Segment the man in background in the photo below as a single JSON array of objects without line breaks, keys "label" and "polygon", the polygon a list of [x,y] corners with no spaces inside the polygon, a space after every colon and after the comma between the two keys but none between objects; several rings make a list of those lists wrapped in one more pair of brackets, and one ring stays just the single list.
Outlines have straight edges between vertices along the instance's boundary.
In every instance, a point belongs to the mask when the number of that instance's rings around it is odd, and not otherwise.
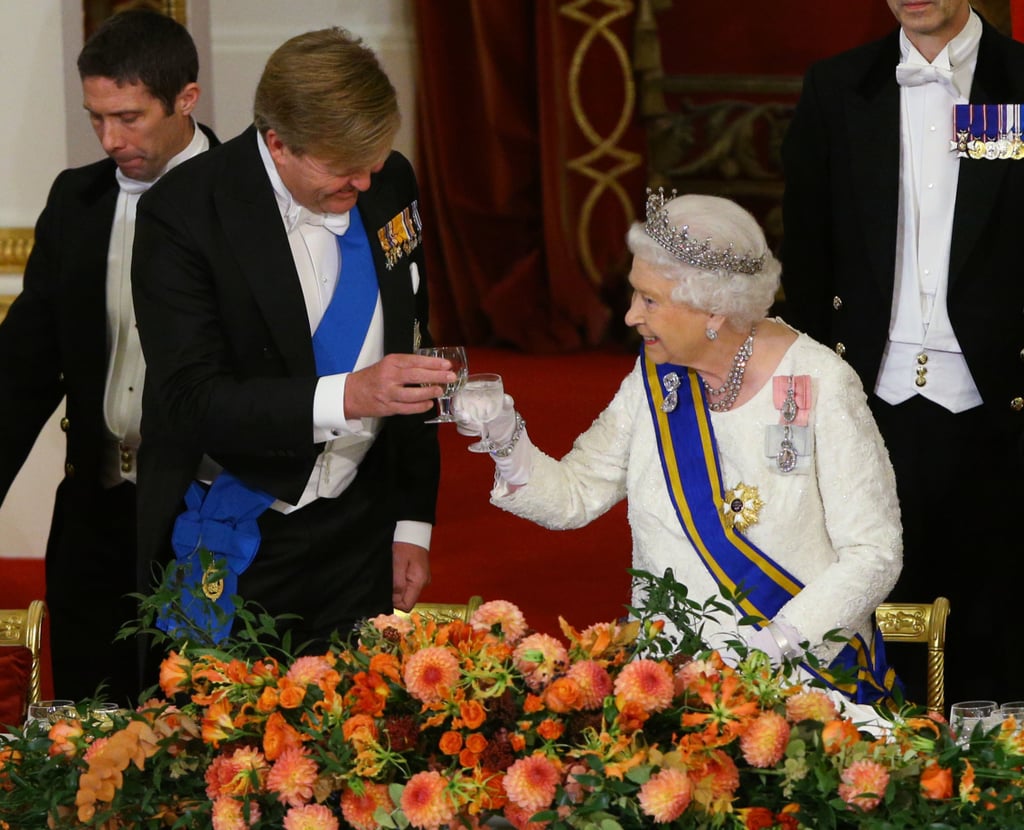
[{"label": "man in background", "polygon": [[65,476],[58,488],[46,554],[46,594],[55,695],[76,701],[95,695],[102,683],[104,698],[133,703],[138,693],[136,646],[114,638],[122,625],[138,616],[134,602],[125,595],[135,589],[135,480],[144,365],[135,329],[130,290],[130,271],[135,209],[140,194],[171,168],[217,141],[191,117],[199,97],[197,52],[188,31],[165,15],[136,9],[110,17],[86,43],[78,59],[84,107],[107,158],[84,167],[66,170],[56,178],[36,226],[34,245],[25,270],[23,288],[0,327],[0,494],[7,492],[48,418],[66,397],[66,415],[60,424],[67,437]]},{"label": "man in background", "polygon": [[[360,618],[411,607],[430,577],[428,552],[440,471],[436,427],[425,422],[442,385],[456,380],[447,361],[414,355],[417,345],[429,345],[427,285],[423,270],[417,184],[410,163],[391,147],[400,121],[395,91],[372,52],[343,29],[325,29],[291,38],[270,57],[255,93],[255,124],[236,138],[183,166],[160,182],[140,203],[133,267],[133,287],[142,343],[148,362],[139,484],[140,582],[150,584],[154,565],[177,555],[204,591],[230,613],[230,594],[258,603],[273,615],[298,614],[302,619],[287,621],[295,643],[321,649],[335,630],[345,636]],[[202,546],[227,559],[223,584],[196,569]],[[215,625],[209,630],[219,637],[229,632]]]},{"label": "man in background", "polygon": [[[1020,277],[1021,243],[1020,205],[1024,199],[1024,163],[993,152],[958,153],[954,133],[956,104],[996,105],[965,110],[993,123],[974,125],[995,143],[1020,137],[1014,105],[1024,102],[1024,47],[999,33],[972,11],[967,0],[887,1],[901,27],[886,38],[812,65],[782,151],[785,174],[783,276],[788,321],[842,353],[860,375],[894,465],[904,527],[904,569],[891,599],[926,602],[945,595],[952,603],[947,642],[946,699],[1018,697],[1024,686],[1024,666],[1018,658],[1016,570],[1019,566],[1016,514],[1024,489],[1021,439],[1024,432],[1024,281]],[[910,698],[923,703],[923,687],[909,686]]]}]

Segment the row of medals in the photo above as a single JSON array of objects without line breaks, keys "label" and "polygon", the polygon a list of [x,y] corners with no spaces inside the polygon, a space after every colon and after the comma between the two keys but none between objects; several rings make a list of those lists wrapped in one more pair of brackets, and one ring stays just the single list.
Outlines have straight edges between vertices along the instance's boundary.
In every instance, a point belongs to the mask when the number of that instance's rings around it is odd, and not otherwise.
[{"label": "row of medals", "polygon": [[957,134],[957,139],[951,141],[951,150],[956,151],[959,157],[968,157],[974,159],[985,159],[990,160],[1001,159],[1024,160],[1024,142],[1018,134],[1012,132],[1000,135],[994,139],[982,137],[972,137],[968,130],[959,130]]}]

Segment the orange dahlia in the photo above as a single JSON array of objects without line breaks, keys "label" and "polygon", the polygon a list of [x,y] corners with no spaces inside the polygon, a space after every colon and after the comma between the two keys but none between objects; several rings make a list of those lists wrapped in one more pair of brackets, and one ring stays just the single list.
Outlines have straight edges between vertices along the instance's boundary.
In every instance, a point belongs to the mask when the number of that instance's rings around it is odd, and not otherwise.
[{"label": "orange dahlia", "polygon": [[670,823],[679,818],[691,802],[693,786],[689,777],[684,771],[672,768],[667,768],[660,771],[651,777],[641,788],[638,795],[639,804],[645,813],[659,823]]},{"label": "orange dahlia", "polygon": [[268,791],[277,793],[279,801],[292,806],[299,806],[309,802],[313,796],[313,785],[317,776],[317,764],[301,748],[291,747],[284,750],[274,763],[267,776],[266,785]]},{"label": "orange dahlia", "polygon": [[838,795],[848,804],[855,805],[868,812],[877,806],[884,794],[889,782],[889,773],[884,767],[876,762],[864,759],[853,763],[841,773],[841,783],[838,788]]},{"label": "orange dahlia", "polygon": [[217,756],[206,770],[205,775],[207,797],[214,799],[220,796],[237,796],[262,791],[270,767],[261,751],[253,747],[240,747],[234,751]]},{"label": "orange dahlia", "polygon": [[603,704],[604,698],[611,694],[613,687],[612,681],[606,669],[599,662],[592,660],[582,660],[573,664],[569,669],[566,676],[575,681],[581,691],[579,707],[586,710],[599,709]]},{"label": "orange dahlia", "polygon": [[297,684],[306,685],[317,685],[322,677],[332,670],[332,663],[324,656],[309,655],[296,658],[289,668],[285,675],[285,679]]},{"label": "orange dahlia", "polygon": [[435,646],[421,649],[413,653],[406,662],[403,674],[405,685],[409,693],[420,701],[427,703],[439,702],[449,697],[451,690],[457,685],[459,677],[459,665],[457,659],[447,649]]},{"label": "orange dahlia", "polygon": [[646,712],[655,712],[665,709],[671,704],[674,693],[674,684],[671,666],[666,662],[647,659],[639,659],[626,664],[616,678],[613,688],[617,704],[621,707],[628,703],[636,705]]},{"label": "orange dahlia", "polygon": [[261,815],[259,804],[253,801],[248,803],[248,820],[246,819],[245,804],[240,800],[230,796],[219,796],[213,800],[211,816],[213,830],[245,830],[259,822]]},{"label": "orange dahlia", "polygon": [[339,824],[328,807],[321,804],[308,804],[290,807],[283,820],[283,830],[338,830]]},{"label": "orange dahlia", "polygon": [[818,690],[810,690],[795,694],[786,700],[786,717],[792,724],[807,720],[817,721],[823,723],[836,719],[838,715],[835,705],[827,695]]},{"label": "orange dahlia", "polygon": [[773,711],[766,711],[750,721],[740,740],[740,747],[746,761],[755,767],[764,768],[773,766],[781,760],[788,742],[790,731],[790,725],[783,716]]},{"label": "orange dahlia", "polygon": [[411,824],[423,830],[438,830],[441,826],[449,824],[454,820],[456,814],[452,800],[447,791],[447,780],[437,771],[425,771],[414,774],[403,789],[400,801],[401,809]]},{"label": "orange dahlia", "polygon": [[374,817],[376,810],[381,808],[390,813],[394,809],[394,805],[388,793],[388,787],[383,784],[366,781],[362,783],[362,794],[358,795],[353,789],[346,787],[342,794],[340,803],[343,819],[356,830],[377,830],[379,824]]},{"label": "orange dahlia", "polygon": [[527,684],[531,689],[538,690],[547,685],[552,679],[563,671],[568,662],[568,653],[564,645],[558,640],[550,635],[537,633],[523,638],[514,649],[513,658],[516,668],[522,673]]},{"label": "orange dahlia", "polygon": [[554,798],[561,775],[555,763],[543,755],[535,754],[519,759],[508,768],[503,783],[505,791],[511,801],[526,810],[536,812],[550,805]]}]

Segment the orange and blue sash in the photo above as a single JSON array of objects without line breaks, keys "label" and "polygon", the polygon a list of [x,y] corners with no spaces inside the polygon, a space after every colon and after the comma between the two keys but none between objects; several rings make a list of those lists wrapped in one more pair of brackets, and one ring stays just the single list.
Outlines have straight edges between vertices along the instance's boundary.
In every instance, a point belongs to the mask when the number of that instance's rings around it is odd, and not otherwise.
[{"label": "orange and blue sash", "polygon": [[[717,447],[701,380],[696,372],[686,367],[654,363],[644,352],[643,361],[645,386],[667,489],[686,537],[717,584],[733,595],[741,594],[735,603],[740,613],[770,621],[804,586],[800,581],[723,519],[724,488],[718,458]],[[852,682],[838,682],[829,670],[804,666],[811,673],[859,703],[870,703],[889,697],[897,680],[894,671],[887,667],[881,635],[876,630],[869,645],[859,634],[851,639],[830,666],[845,669],[844,675],[856,677]],[[665,407],[664,377],[673,372],[679,380],[674,407]]]}]

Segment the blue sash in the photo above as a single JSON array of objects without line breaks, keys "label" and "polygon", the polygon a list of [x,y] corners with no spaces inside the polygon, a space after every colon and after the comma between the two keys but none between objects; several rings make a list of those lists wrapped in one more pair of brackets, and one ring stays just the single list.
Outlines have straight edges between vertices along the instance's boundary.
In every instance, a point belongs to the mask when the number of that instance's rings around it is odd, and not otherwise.
[{"label": "blue sash", "polygon": [[[724,488],[719,465],[717,447],[702,384],[695,370],[669,364],[657,365],[643,353],[645,385],[667,489],[686,537],[717,584],[731,593],[749,592],[735,603],[739,612],[769,621],[804,587],[802,583],[723,519]],[[857,634],[842,650],[830,666],[856,672],[855,683],[837,683],[830,671],[803,667],[859,703],[869,703],[889,696],[896,681],[895,672],[887,667],[880,633],[875,631],[870,646]],[[663,377],[674,371],[682,381],[676,391],[677,403],[671,414],[663,411],[664,392]]]},{"label": "blue sash", "polygon": [[[232,597],[237,591],[238,578],[250,565],[258,551],[261,539],[257,519],[276,500],[271,495],[247,486],[230,472],[223,470],[208,489],[197,481],[191,484],[185,496],[186,510],[177,518],[172,531],[172,545],[176,558],[184,571],[185,588],[181,597],[184,621],[167,612],[156,622],[159,628],[177,637],[189,636],[188,632],[201,631],[218,643],[229,635],[233,621],[234,608]],[[348,231],[338,239],[342,269],[338,284],[312,339],[317,375],[322,376],[352,371],[358,358],[377,303],[378,285],[371,249],[358,208],[352,207]],[[201,564],[200,550],[211,551],[217,561],[216,568],[206,569]],[[222,613],[215,611],[211,603],[216,605]],[[216,573],[223,579],[212,579]]]}]

